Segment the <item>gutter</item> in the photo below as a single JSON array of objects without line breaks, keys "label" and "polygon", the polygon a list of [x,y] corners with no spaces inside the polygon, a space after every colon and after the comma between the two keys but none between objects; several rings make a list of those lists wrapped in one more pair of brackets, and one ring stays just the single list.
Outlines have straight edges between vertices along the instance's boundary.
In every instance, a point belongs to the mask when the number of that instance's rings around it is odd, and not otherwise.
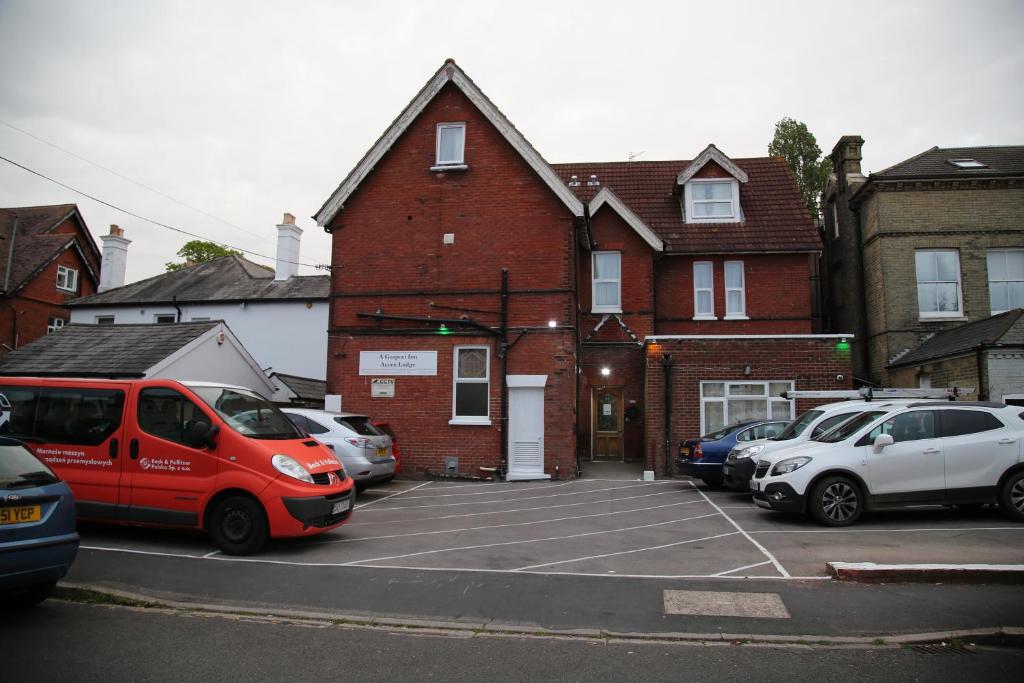
[{"label": "gutter", "polygon": [[872,174],[868,176],[865,181],[850,197],[848,201],[852,204],[861,200],[860,196],[871,185],[883,183],[887,184],[898,183],[912,183],[926,181],[938,181],[942,180],[951,181],[994,180],[1022,180],[1022,175],[992,174],[981,174],[966,176],[934,175],[920,175],[896,178],[890,177],[881,177]]}]

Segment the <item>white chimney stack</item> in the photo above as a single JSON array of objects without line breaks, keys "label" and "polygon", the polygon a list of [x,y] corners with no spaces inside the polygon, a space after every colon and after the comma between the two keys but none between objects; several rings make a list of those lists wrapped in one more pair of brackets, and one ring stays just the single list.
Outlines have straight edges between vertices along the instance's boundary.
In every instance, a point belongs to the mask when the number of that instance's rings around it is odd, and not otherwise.
[{"label": "white chimney stack", "polygon": [[295,225],[295,217],[289,213],[284,213],[282,224],[277,225],[278,234],[276,260],[276,267],[275,280],[283,281],[297,275],[302,230]]},{"label": "white chimney stack", "polygon": [[109,234],[101,236],[101,241],[103,242],[100,281],[98,292],[103,292],[107,290],[123,286],[125,283],[128,245],[132,242],[125,238],[123,229],[115,225],[111,225]]}]

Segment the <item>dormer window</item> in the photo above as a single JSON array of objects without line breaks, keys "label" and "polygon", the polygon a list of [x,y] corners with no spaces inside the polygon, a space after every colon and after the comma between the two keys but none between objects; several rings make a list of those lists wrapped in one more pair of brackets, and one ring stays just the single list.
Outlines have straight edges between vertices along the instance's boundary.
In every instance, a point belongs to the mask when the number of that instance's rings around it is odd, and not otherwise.
[{"label": "dormer window", "polygon": [[738,205],[738,182],[732,179],[692,179],[684,186],[684,195],[685,203],[684,210],[687,222],[729,222],[741,220]]},{"label": "dormer window", "polygon": [[436,167],[455,167],[464,165],[465,132],[466,128],[466,123],[442,123],[437,125],[436,146]]}]

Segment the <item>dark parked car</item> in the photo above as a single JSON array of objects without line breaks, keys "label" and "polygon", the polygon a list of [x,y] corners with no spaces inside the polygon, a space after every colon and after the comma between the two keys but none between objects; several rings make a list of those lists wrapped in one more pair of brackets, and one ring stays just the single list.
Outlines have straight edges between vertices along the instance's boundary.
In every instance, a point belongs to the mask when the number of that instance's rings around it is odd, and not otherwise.
[{"label": "dark parked car", "polygon": [[757,420],[738,423],[725,427],[696,439],[690,439],[680,444],[680,451],[676,461],[677,473],[700,479],[710,486],[719,487],[723,482],[723,464],[730,450],[739,442],[752,441],[771,437],[781,432],[788,425],[786,421]]},{"label": "dark parked car", "polygon": [[28,606],[45,600],[73,563],[79,547],[79,536],[76,530],[74,498],[68,485],[57,477],[52,470],[30,453],[18,440],[0,437],[0,601],[9,605]]}]

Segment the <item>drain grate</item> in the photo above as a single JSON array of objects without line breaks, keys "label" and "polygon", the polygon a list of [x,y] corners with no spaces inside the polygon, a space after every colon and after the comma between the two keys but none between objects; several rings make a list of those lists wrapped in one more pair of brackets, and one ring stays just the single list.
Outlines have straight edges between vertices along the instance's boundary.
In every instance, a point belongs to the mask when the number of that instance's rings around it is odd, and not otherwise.
[{"label": "drain grate", "polygon": [[978,653],[975,650],[969,647],[941,644],[939,645],[913,645],[910,649],[923,654],[946,655],[974,655]]}]

